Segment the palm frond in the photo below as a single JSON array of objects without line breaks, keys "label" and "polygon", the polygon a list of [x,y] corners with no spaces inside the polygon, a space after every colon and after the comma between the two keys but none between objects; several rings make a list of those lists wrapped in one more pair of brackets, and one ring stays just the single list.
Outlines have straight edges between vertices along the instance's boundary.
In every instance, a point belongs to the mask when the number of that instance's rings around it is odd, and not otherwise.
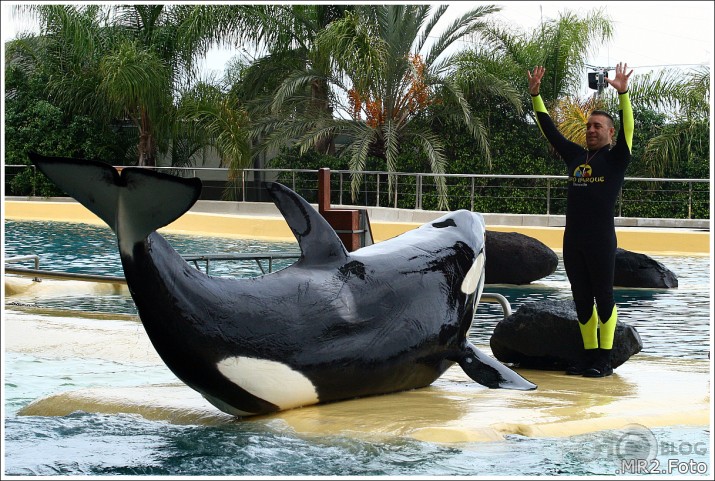
[{"label": "palm frond", "polygon": [[284,108],[284,104],[289,99],[295,100],[297,91],[303,93],[303,99],[305,100],[311,97],[304,92],[310,86],[311,82],[318,80],[320,77],[311,72],[301,71],[294,71],[283,81],[274,94],[270,108],[274,114]]},{"label": "palm frond", "polygon": [[430,64],[434,62],[450,47],[456,42],[466,37],[482,30],[486,28],[488,24],[484,19],[486,16],[500,11],[501,7],[490,5],[483,5],[475,8],[456,19],[449,25],[442,32],[425,56],[426,63]]},{"label": "palm frond", "polygon": [[444,148],[442,143],[434,133],[427,129],[413,129],[406,135],[416,140],[425,154],[430,165],[431,172],[435,175],[434,179],[438,197],[438,208],[442,210],[449,210],[446,180],[445,176],[447,161],[444,155]]},{"label": "palm frond", "polygon": [[657,136],[650,139],[647,144],[643,156],[643,161],[652,176],[659,177],[665,174],[668,168],[678,163],[681,159],[682,145],[682,132],[676,127],[666,128]]}]

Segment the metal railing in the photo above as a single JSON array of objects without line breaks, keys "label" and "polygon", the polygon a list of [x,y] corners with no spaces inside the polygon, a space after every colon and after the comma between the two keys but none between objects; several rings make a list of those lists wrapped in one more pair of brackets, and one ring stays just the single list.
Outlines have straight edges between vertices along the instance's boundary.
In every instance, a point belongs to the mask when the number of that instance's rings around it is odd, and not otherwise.
[{"label": "metal railing", "polygon": [[40,260],[38,255],[34,254],[30,254],[32,255],[27,255],[15,256],[5,259],[5,263],[17,263],[26,261],[31,260],[34,262],[34,268],[39,270],[39,264]]},{"label": "metal railing", "polygon": [[[34,280],[39,282],[41,277],[62,280],[78,280],[109,283],[126,283],[126,278],[119,276],[113,276],[76,273],[39,269],[39,255],[22,255],[4,259],[6,264],[22,262],[32,260],[35,268],[13,267],[5,266],[5,273],[25,276],[36,275]],[[193,264],[200,271],[199,262],[203,262],[205,274],[210,275],[210,261],[254,261],[264,275],[273,271],[273,259],[297,259],[301,256],[300,252],[267,252],[265,253],[219,254],[197,254],[181,255],[185,260]],[[268,270],[266,271],[261,261],[268,261]]]},{"label": "metal railing", "polygon": [[[240,261],[244,261],[248,260],[255,261],[262,274],[273,272],[273,260],[282,259],[297,259],[301,257],[301,252],[267,252],[265,253],[250,253],[228,254],[211,254],[181,255],[188,262],[192,262],[197,269],[199,269],[198,262],[204,262],[205,274],[210,275],[210,261],[223,261],[227,260]],[[265,269],[261,261],[268,261],[268,270]]]},{"label": "metal railing", "polygon": [[[555,215],[565,214],[568,177],[563,175],[516,175],[460,174],[395,173],[380,171],[361,171],[362,183],[359,191],[351,192],[351,177],[358,172],[346,170],[333,170],[331,178],[331,204],[337,206],[349,205],[436,210],[437,198],[436,177],[443,177],[447,186],[449,208],[453,210],[460,208],[486,213],[538,214]],[[144,167],[184,177],[200,177],[203,182],[202,198],[241,201],[269,201],[261,185],[261,181],[278,181],[290,187],[310,202],[317,203],[318,169],[247,169],[239,171],[237,176],[230,181],[228,169],[222,168],[182,167]],[[658,217],[689,219],[709,219],[710,203],[710,179],[691,179],[626,177],[616,203],[618,216],[651,217],[632,214],[635,205],[641,208],[645,205],[667,211],[670,215]],[[18,169],[34,169],[34,166],[8,166],[6,170],[6,180]]]}]

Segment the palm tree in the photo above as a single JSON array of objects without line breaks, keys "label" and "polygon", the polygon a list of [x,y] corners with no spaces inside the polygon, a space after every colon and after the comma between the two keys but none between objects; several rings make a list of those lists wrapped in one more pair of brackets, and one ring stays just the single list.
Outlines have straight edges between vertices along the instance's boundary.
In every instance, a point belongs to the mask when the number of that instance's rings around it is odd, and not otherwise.
[{"label": "palm tree", "polygon": [[[536,65],[544,65],[547,73],[541,86],[542,94],[560,130],[572,141],[585,145],[585,125],[591,111],[598,109],[617,110],[618,99],[613,89],[606,89],[603,96],[582,97],[575,93],[580,89],[588,54],[612,38],[613,28],[610,19],[602,13],[602,9],[596,9],[581,17],[567,11],[560,14],[558,18],[544,22],[530,33],[514,31],[499,25],[492,26],[481,33],[482,49],[465,53],[460,59],[460,72],[468,69],[470,65],[487,65],[496,62],[502,76],[519,88],[525,104],[530,102],[524,84],[525,71]],[[661,134],[649,140],[644,153],[644,161],[654,176],[662,175],[668,166],[680,162],[687,162],[693,143],[702,137],[703,128],[709,125],[709,68],[703,67],[685,78],[678,72],[670,70],[634,76],[629,86],[631,100],[638,108],[674,112],[671,121],[662,130]],[[527,113],[533,118],[533,111],[526,109]]]},{"label": "palm tree", "polygon": [[[225,200],[234,200],[233,195],[241,180],[237,173],[251,164],[251,151],[248,136],[249,117],[235,93],[230,91],[226,92],[226,87],[209,82],[201,81],[182,94],[178,107],[178,116],[183,120],[175,125],[180,131],[176,138],[185,139],[194,139],[195,153],[200,149],[205,153],[208,146],[214,148],[220,157],[221,165],[228,168],[229,187],[222,193]],[[192,152],[182,158],[191,159]]]},{"label": "palm tree", "polygon": [[[229,6],[215,5],[199,6],[192,10],[191,17],[187,23],[186,38],[197,43],[232,45],[243,50],[247,44],[257,52],[258,58],[241,69],[240,83],[233,86],[239,98],[249,106],[254,103],[253,111],[265,110],[270,101],[272,92],[294,71],[311,69],[321,74],[307,83],[301,93],[306,96],[310,108],[322,111],[327,115],[332,115],[333,108],[329,87],[325,80],[330,68],[328,58],[316,45],[316,39],[319,33],[353,7],[349,5],[319,5],[233,5]],[[325,138],[315,146],[317,151],[332,152],[334,148],[332,138]],[[204,36],[192,33],[193,29],[210,35]]]},{"label": "palm tree", "polygon": [[50,74],[47,89],[51,99],[67,111],[88,114],[102,122],[109,123],[118,119],[130,122],[138,131],[138,165],[155,165],[157,152],[166,152],[171,144],[172,127],[176,119],[174,100],[183,85],[195,78],[194,62],[197,52],[188,50],[181,36],[185,29],[182,25],[192,7],[187,5],[166,6],[162,5],[91,5],[81,6],[59,5],[22,5],[15,11],[21,15],[28,14],[36,18],[40,26],[39,39],[27,39],[25,46]]},{"label": "palm tree", "polygon": [[[495,24],[482,31],[480,47],[464,54],[460,60],[460,71],[481,68],[498,73],[519,91],[520,105],[531,105],[531,100],[526,89],[525,73],[537,65],[546,66],[546,74],[541,84],[541,92],[556,124],[566,138],[585,146],[585,126],[591,111],[606,108],[618,101],[607,89],[604,97],[594,96],[583,98],[576,93],[580,90],[588,56],[613,37],[613,29],[610,19],[603,13],[603,9],[596,9],[581,17],[569,11],[561,12],[557,18],[547,20],[530,32],[516,31],[502,25]],[[532,109],[522,109],[534,123],[535,119]]]},{"label": "palm tree", "polygon": [[660,110],[667,108],[673,113],[658,135],[650,139],[646,145],[643,157],[644,164],[648,166],[651,175],[657,177],[664,176],[669,169],[677,165],[691,165],[696,153],[708,152],[710,125],[710,70],[708,66],[702,66],[689,72],[684,76],[670,70],[661,71],[658,75],[651,74],[636,78],[631,89],[635,98],[634,102]]},{"label": "palm tree", "polygon": [[[347,157],[350,170],[363,171],[368,155],[384,160],[388,172],[396,173],[398,153],[408,144],[416,145],[428,160],[432,172],[436,174],[436,184],[441,208],[447,208],[444,173],[447,162],[440,139],[422,119],[434,113],[432,106],[440,105],[451,106],[447,111],[466,125],[486,156],[490,156],[485,128],[469,107],[458,82],[450,76],[455,43],[484,27],[484,17],[500,10],[493,6],[480,6],[463,15],[438,33],[437,25],[445,16],[448,6],[442,5],[430,12],[430,5],[359,5],[328,25],[316,38],[317,51],[331,62],[329,72],[311,67],[294,71],[280,86],[273,97],[270,114],[257,131],[267,139],[264,147],[275,147],[285,144],[286,139],[300,146],[301,152],[314,148],[326,139],[339,135],[347,140],[339,155]],[[314,108],[310,97],[304,94],[306,87],[316,82],[323,82],[330,87],[329,95],[334,108],[332,115],[324,109]],[[354,199],[360,187],[361,176],[356,172],[352,177],[351,186]],[[393,190],[394,176],[389,175],[389,189]]]},{"label": "palm tree", "polygon": [[[482,31],[480,47],[473,52],[471,57],[474,62],[497,63],[501,78],[507,79],[521,94],[523,104],[527,105],[531,102],[525,87],[525,73],[537,65],[546,66],[546,74],[541,85],[541,94],[548,106],[552,106],[560,99],[570,96],[580,88],[589,52],[593,53],[613,36],[613,29],[610,19],[603,13],[603,9],[596,9],[581,17],[569,11],[562,12],[556,19],[549,19],[530,32],[514,30],[499,24],[493,24]],[[533,118],[533,113],[529,108],[524,111]],[[468,64],[463,60],[462,65]]]}]

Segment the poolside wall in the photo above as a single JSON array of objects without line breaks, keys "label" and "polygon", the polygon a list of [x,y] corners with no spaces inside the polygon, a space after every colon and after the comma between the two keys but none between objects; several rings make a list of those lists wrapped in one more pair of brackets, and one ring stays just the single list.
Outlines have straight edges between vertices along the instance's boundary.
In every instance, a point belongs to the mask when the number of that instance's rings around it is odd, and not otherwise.
[{"label": "poolside wall", "polygon": [[[229,236],[281,241],[296,241],[276,206],[268,203],[210,201],[199,201],[190,211],[161,231]],[[665,254],[669,253],[709,255],[711,251],[710,220],[654,219],[616,218],[618,246],[629,251],[651,254]],[[94,224],[104,224],[101,220],[76,201],[66,198],[35,199],[6,197],[4,201],[5,218],[19,220],[37,220],[79,222]],[[518,232],[537,239],[556,251],[561,251],[564,220],[563,216],[496,214],[483,214],[489,231]],[[367,208],[375,242],[393,237],[440,217],[444,212],[383,208]]]}]

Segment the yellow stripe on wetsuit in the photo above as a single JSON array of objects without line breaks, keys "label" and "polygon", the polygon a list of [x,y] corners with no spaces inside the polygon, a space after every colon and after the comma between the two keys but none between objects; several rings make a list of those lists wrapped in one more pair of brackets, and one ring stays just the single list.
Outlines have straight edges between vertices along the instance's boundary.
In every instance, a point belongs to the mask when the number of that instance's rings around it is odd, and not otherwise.
[{"label": "yellow stripe on wetsuit", "polygon": [[634,120],[633,113],[629,97],[628,90],[624,94],[619,93],[619,110],[623,112],[621,117],[622,127],[628,149],[632,152],[632,144],[634,129]]},{"label": "yellow stripe on wetsuit", "polygon": [[[542,99],[540,95],[532,96],[532,103],[534,111],[544,113],[548,115],[548,112]],[[541,126],[538,119],[538,115],[535,116],[536,122],[540,130],[545,137],[545,135]]]}]

